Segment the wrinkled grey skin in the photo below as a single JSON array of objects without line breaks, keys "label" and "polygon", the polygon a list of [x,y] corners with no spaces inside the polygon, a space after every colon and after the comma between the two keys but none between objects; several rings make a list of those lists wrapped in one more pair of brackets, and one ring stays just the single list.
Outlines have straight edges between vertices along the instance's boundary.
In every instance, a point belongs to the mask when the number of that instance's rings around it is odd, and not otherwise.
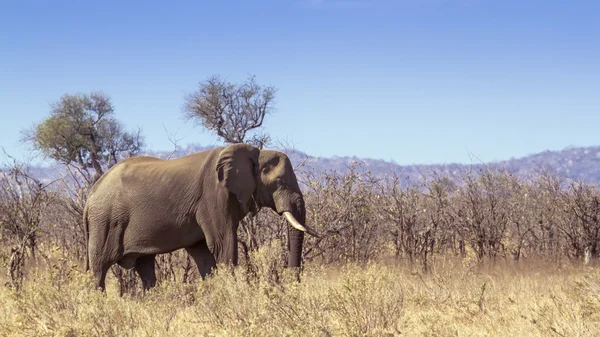
[{"label": "wrinkled grey skin", "polygon": [[[145,156],[129,158],[121,161],[106,172],[92,187],[84,211],[84,226],[87,234],[88,254],[86,270],[92,269],[98,287],[104,291],[106,274],[111,265],[116,263],[125,268],[135,268],[141,279],[145,291],[156,284],[154,265],[155,255],[166,253],[183,248],[191,255],[198,267],[203,280],[216,267],[216,263],[238,264],[237,231],[240,220],[250,212],[256,214],[261,207],[269,207],[279,214],[289,210],[301,224],[305,224],[305,207],[303,197],[290,161],[286,155],[276,151],[264,150],[245,144],[234,144],[170,160],[166,160]],[[300,267],[304,232],[290,227],[288,267]]]}]

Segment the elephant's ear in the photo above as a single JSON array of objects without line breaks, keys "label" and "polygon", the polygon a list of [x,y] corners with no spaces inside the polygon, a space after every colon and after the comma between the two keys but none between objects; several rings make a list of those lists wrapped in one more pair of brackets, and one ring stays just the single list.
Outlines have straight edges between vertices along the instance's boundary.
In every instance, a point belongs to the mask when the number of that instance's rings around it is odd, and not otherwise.
[{"label": "elephant's ear", "polygon": [[216,167],[218,179],[229,191],[235,195],[241,204],[245,213],[248,212],[248,204],[257,186],[258,163],[260,151],[258,148],[242,143],[230,145],[223,149],[219,156]]}]

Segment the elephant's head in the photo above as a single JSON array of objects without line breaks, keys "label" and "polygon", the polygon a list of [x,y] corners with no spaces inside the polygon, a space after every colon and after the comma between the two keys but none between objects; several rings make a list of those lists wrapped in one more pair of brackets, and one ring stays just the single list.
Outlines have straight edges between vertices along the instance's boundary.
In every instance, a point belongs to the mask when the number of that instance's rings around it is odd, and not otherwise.
[{"label": "elephant's head", "polygon": [[233,144],[224,149],[221,153],[217,164],[218,178],[220,182],[225,184],[229,191],[236,195],[244,214],[250,211],[256,213],[262,207],[269,207],[277,214],[284,217],[292,227],[289,239],[289,267],[300,267],[302,251],[304,232],[314,236],[319,237],[318,233],[306,225],[306,212],[304,199],[290,160],[283,152],[269,150],[261,150],[247,144]]}]

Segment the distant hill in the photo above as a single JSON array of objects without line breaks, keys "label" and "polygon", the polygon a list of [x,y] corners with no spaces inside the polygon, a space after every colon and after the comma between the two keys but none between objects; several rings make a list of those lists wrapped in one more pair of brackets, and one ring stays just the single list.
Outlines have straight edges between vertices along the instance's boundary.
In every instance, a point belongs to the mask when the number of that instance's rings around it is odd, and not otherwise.
[{"label": "distant hill", "polygon": [[[346,171],[347,167],[358,161],[362,163],[361,170],[369,170],[376,175],[384,175],[395,172],[409,177],[411,181],[419,181],[423,175],[428,175],[433,171],[443,175],[451,175],[470,168],[477,170],[481,167],[486,166],[493,169],[503,168],[519,176],[527,177],[533,174],[541,168],[552,171],[567,179],[579,180],[600,185],[600,146],[593,147],[570,147],[560,151],[547,151],[519,158],[513,158],[503,161],[485,163],[461,164],[409,165],[400,165],[382,160],[352,157],[332,157],[328,158],[309,156],[311,155],[298,151],[289,153],[290,158],[295,167],[303,163],[316,172],[329,170]],[[188,154],[213,148],[216,146],[190,145],[184,148],[180,148],[173,152],[148,151],[143,154],[165,158],[169,157],[174,158]],[[33,167],[33,174],[48,182],[58,175],[57,167]]]}]

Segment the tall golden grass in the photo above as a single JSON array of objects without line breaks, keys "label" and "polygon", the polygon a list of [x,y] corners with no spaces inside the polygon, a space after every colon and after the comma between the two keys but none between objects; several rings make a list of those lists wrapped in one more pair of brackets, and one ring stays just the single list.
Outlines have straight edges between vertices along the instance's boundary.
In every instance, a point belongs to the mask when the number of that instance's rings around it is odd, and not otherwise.
[{"label": "tall golden grass", "polygon": [[387,261],[369,263],[322,266],[306,265],[301,282],[296,282],[279,263],[279,243],[262,247],[251,256],[255,267],[251,275],[243,265],[233,270],[222,267],[209,279],[191,284],[165,281],[145,294],[119,296],[118,285],[110,273],[106,293],[94,290],[92,276],[83,272],[81,266],[67,259],[50,259],[51,263],[29,271],[20,291],[0,286],[0,336],[368,336],[600,336],[600,270],[590,266],[537,262],[522,262],[518,265],[498,264],[482,266],[469,259],[455,260],[440,258],[432,262],[430,272],[424,273],[418,268]]}]

